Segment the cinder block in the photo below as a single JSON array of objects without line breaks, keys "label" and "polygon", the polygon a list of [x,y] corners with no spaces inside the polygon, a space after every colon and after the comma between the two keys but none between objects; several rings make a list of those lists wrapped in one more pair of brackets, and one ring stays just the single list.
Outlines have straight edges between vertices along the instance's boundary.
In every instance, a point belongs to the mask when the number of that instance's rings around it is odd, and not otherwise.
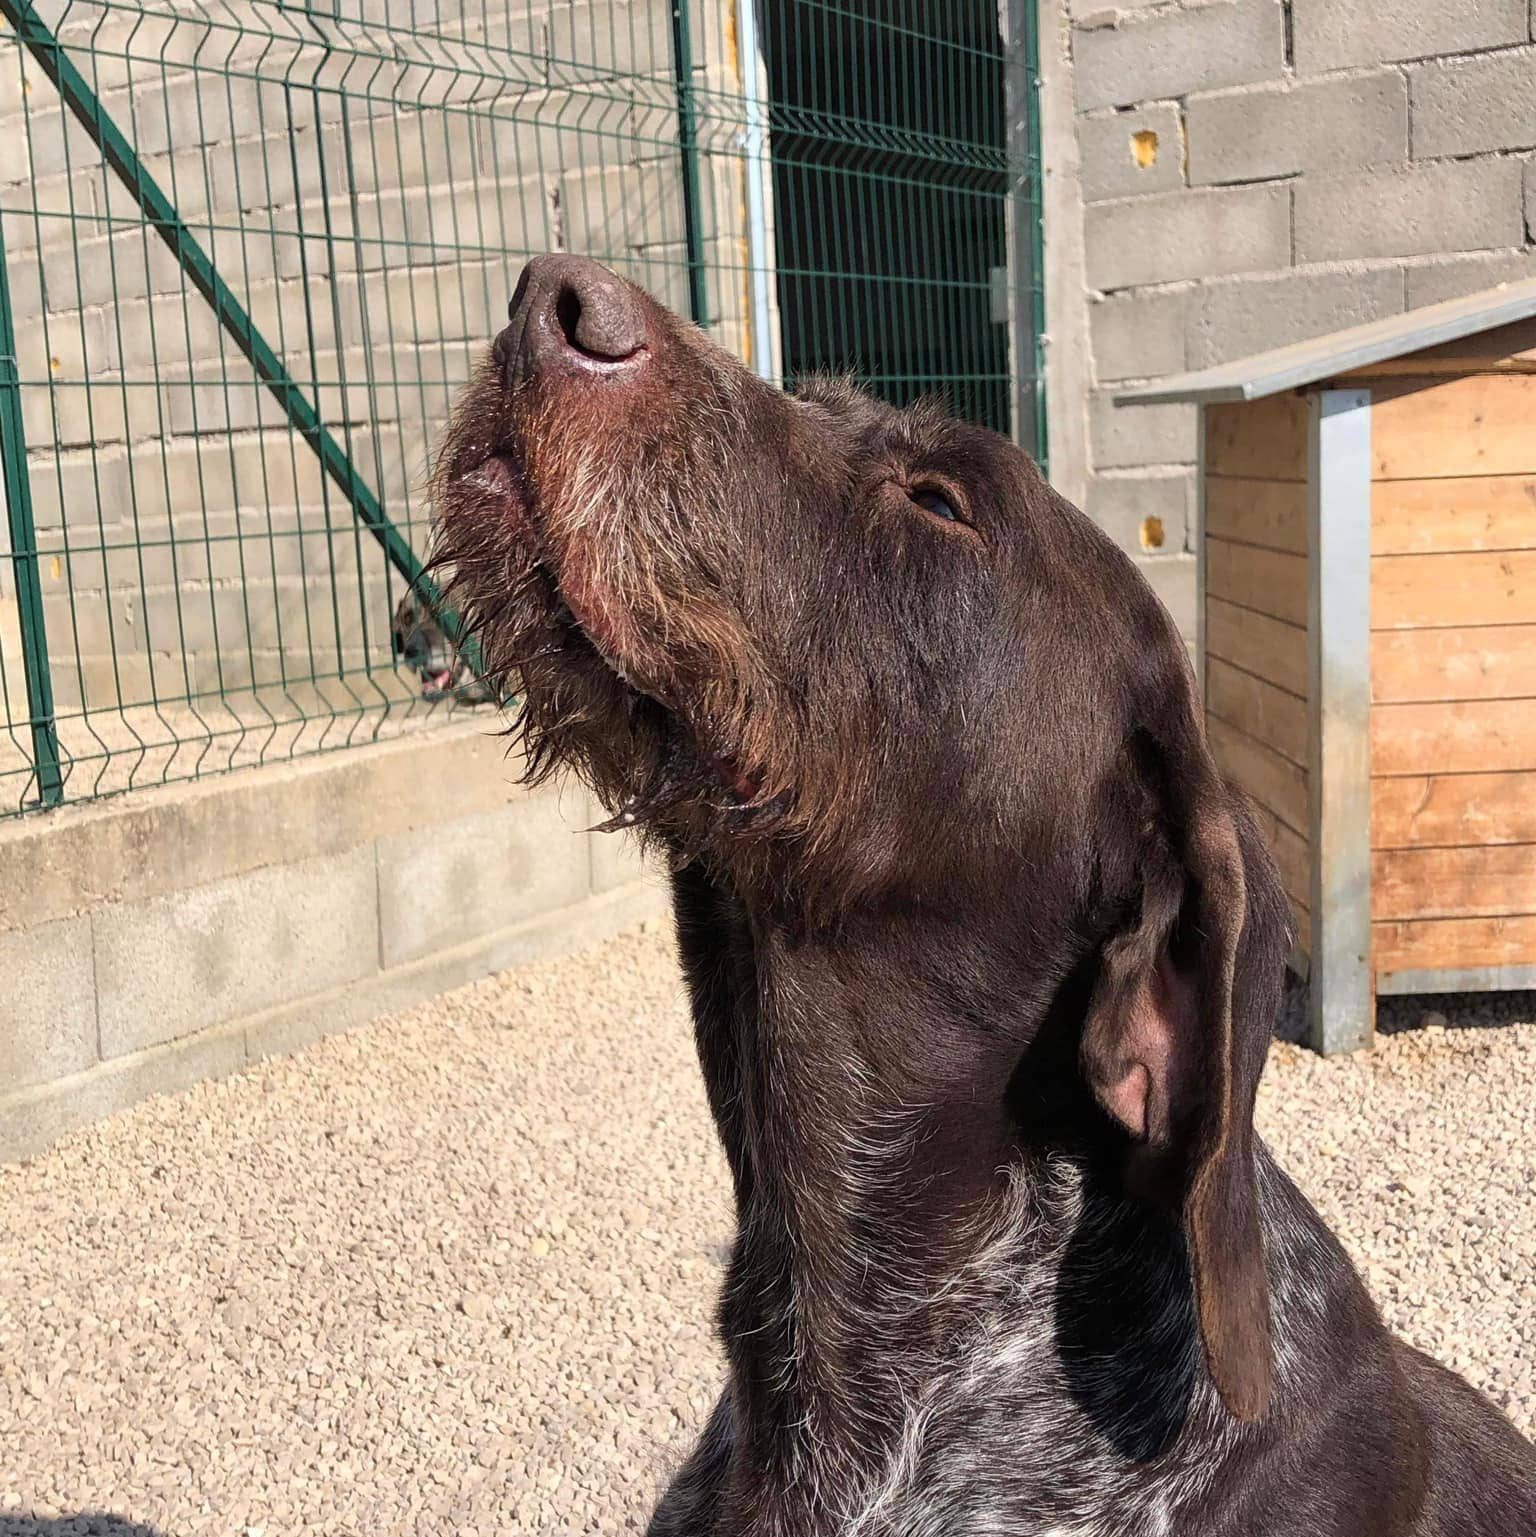
[{"label": "cinder block", "polygon": [[15,326],[17,367],[24,381],[91,379],[116,366],[116,357],[107,317],[101,310],[28,320]]},{"label": "cinder block", "polygon": [[674,163],[604,169],[595,173],[569,174],[561,180],[561,205],[567,249],[600,257],[636,248],[679,242],[685,238],[681,182]]},{"label": "cinder block", "polygon": [[[40,317],[44,309],[45,287],[50,295],[54,290],[54,269],[61,265],[56,261],[40,260],[35,248],[29,252],[17,254],[8,264],[11,306],[13,323],[20,324]],[[72,310],[79,306],[67,302],[62,305],[55,304],[55,310]],[[66,283],[63,290],[67,297],[70,285]]]},{"label": "cinder block", "polygon": [[30,485],[35,520],[39,530],[55,530],[63,526],[67,516],[70,527],[98,529],[100,519],[111,523],[120,512],[129,507],[129,461],[124,450],[118,448],[95,452],[79,450],[29,459]]},{"label": "cinder block", "polygon": [[1458,156],[1536,146],[1536,48],[1525,48],[1478,57],[1432,62],[1412,71],[1413,135],[1414,154],[1418,157]]},{"label": "cinder block", "polygon": [[1189,292],[1161,294],[1129,294],[1091,303],[1089,313],[1095,378],[1101,382],[1138,378],[1149,378],[1181,371],[1187,366],[1186,331]]},{"label": "cinder block", "polygon": [[221,326],[211,307],[194,295],[167,294],[147,300],[139,299],[124,303],[115,310],[117,341],[128,374],[142,376],[154,370],[183,373],[194,364],[216,363],[225,355],[235,355],[235,348],[223,340]]},{"label": "cinder block", "polygon": [[1111,392],[1097,392],[1090,400],[1090,426],[1093,465],[1097,469],[1135,467],[1154,464],[1193,463],[1196,456],[1196,413],[1194,407],[1182,404],[1116,405]]},{"label": "cinder block", "polygon": [[1238,182],[1408,158],[1408,93],[1404,78],[1394,70],[1372,75],[1293,86],[1265,87],[1191,99],[1185,110],[1191,184]]},{"label": "cinder block", "polygon": [[1077,121],[1083,195],[1087,202],[1170,190],[1183,186],[1183,149],[1178,109],[1171,105],[1160,103],[1105,117],[1081,118]]},{"label": "cinder block", "polygon": [[[100,174],[101,157],[84,128],[61,107],[44,105],[49,99],[58,100],[50,88],[46,94],[35,89],[25,112],[0,124],[3,141],[19,153],[15,164],[22,173],[39,178],[57,176],[69,170],[91,169]],[[16,67],[13,61],[8,70],[14,76]]]},{"label": "cinder block", "polygon": [[[1408,308],[1415,308],[1474,293],[1503,284],[1536,279],[1536,249],[1521,252],[1469,257],[1408,267],[1405,272]],[[1527,180],[1527,209],[1531,206],[1531,180]]]},{"label": "cinder block", "polygon": [[[473,128],[479,172],[493,178],[510,180],[519,175],[537,175],[552,179],[569,170],[585,169],[592,150],[580,130],[584,114],[600,110],[585,93],[579,94],[566,90],[528,91],[506,101],[490,114],[475,118]],[[606,154],[592,161],[593,166],[612,159],[615,140],[607,141]]]},{"label": "cinder block", "polygon": [[80,1076],[37,1085],[14,1096],[0,1095],[0,1162],[30,1157],[72,1131],[132,1105],[153,1094],[178,1092],[196,1083],[238,1071],[246,1062],[244,1034],[238,1027],[204,1031],[194,1037],[98,1064]]},{"label": "cinder block", "polygon": [[1189,341],[1189,367],[1201,368],[1398,313],[1405,307],[1402,271],[1396,267],[1369,271],[1313,271],[1203,286],[1196,301]]},{"label": "cinder block", "polygon": [[670,12],[661,4],[614,5],[611,0],[576,1],[556,0],[549,17],[551,76],[557,83],[586,81],[615,76],[644,76],[670,79],[672,73]]},{"label": "cinder block", "polygon": [[114,798],[76,807],[56,817],[0,821],[0,930],[28,927],[108,902],[140,902],[273,866],[345,852],[384,836],[439,822],[450,799],[459,816],[500,807],[512,797],[519,767],[489,714],[396,739],[156,789],[153,796]]},{"label": "cinder block", "polygon": [[[86,383],[55,383],[50,391],[23,389],[22,402],[25,437],[31,448],[52,450],[55,445],[64,450],[125,443],[129,438],[147,438],[163,429],[159,412],[160,390],[141,387],[122,388],[116,380],[97,379]],[[127,509],[102,497],[106,522],[115,522]],[[45,460],[40,471],[46,475],[51,469]],[[77,519],[83,509],[70,509]]]},{"label": "cinder block", "polygon": [[[483,0],[452,0],[453,6],[470,12],[459,30],[472,47],[488,46],[495,50],[495,70],[509,80],[530,85],[541,85],[547,80],[549,47],[548,20],[542,13],[543,6],[524,0],[514,0],[491,7],[489,17],[484,13]],[[398,0],[369,0],[383,11],[398,14]]]},{"label": "cinder block", "polygon": [[113,616],[91,590],[65,588],[57,592],[45,591],[43,605],[45,627],[48,634],[59,639],[61,650],[78,650],[85,654],[99,656],[108,654],[113,646]]},{"label": "cinder block", "polygon": [[269,868],[138,902],[111,903],[94,913],[95,955],[102,1056],[109,1058],[144,1049],[303,995],[338,986],[373,973],[378,965],[378,911],[373,848],[365,847]]},{"label": "cinder block", "polygon": [[1143,20],[1132,19],[1114,28],[1075,31],[1073,43],[1074,77],[1078,110],[1128,104],[1279,77],[1283,66],[1284,34],[1282,11],[1278,0],[1218,0],[1197,9],[1165,11]]},{"label": "cinder block", "polygon": [[1097,476],[1089,483],[1085,512],[1123,548],[1137,557],[1156,554],[1160,557],[1184,554],[1192,517],[1195,478],[1193,470],[1170,475],[1150,476]]},{"label": "cinder block", "polygon": [[382,963],[387,968],[434,953],[528,917],[580,901],[590,891],[587,797],[573,791],[564,804],[554,788],[518,798],[500,809],[379,839],[378,868]]},{"label": "cinder block", "polygon": [[1196,564],[1194,556],[1185,554],[1166,557],[1151,557],[1137,562],[1138,570],[1175,621],[1180,635],[1189,644],[1193,645],[1198,632],[1197,611]]},{"label": "cinder block", "polygon": [[6,980],[0,995],[0,1095],[87,1069],[97,1058],[96,1016],[90,917],[80,915],[0,934],[0,973]]},{"label": "cinder block", "polygon": [[98,219],[107,185],[98,158],[66,174],[38,179],[29,186],[26,197],[43,217],[36,220],[8,219],[6,237],[8,253],[39,249],[53,254],[52,274],[72,270],[75,237],[83,231],[102,227]]},{"label": "cinder block", "polygon": [[335,994],[293,1002],[248,1021],[244,1034],[249,1059],[297,1050],[319,1038],[383,1014],[397,1012],[490,973],[561,955],[597,943],[641,922],[666,922],[666,890],[657,882],[641,882],[510,926],[375,976]]},{"label": "cinder block", "polygon": [[1300,263],[1350,257],[1403,256],[1519,245],[1523,239],[1519,163],[1493,159],[1382,168],[1345,176],[1304,178],[1295,185],[1296,260]]},{"label": "cinder block", "polygon": [[1092,205],[1083,213],[1089,285],[1101,290],[1288,266],[1291,253],[1289,188],[1280,185],[1180,192],[1154,198]]},{"label": "cinder block", "polygon": [[1525,165],[1523,176],[1525,225],[1527,237],[1536,242],[1536,162],[1530,162]]},{"label": "cinder block", "polygon": [[[159,390],[165,406],[165,427],[173,435],[218,431],[243,432],[259,428],[276,429],[284,427],[289,419],[282,406],[242,359],[231,358],[228,382],[191,383],[180,380],[164,382]],[[354,404],[366,396],[367,369],[349,371],[347,390],[315,390],[329,407],[343,395],[355,405],[350,419],[359,420],[367,413]],[[338,406],[328,412],[321,408],[327,422],[338,422],[345,414]],[[322,376],[333,379],[338,376],[332,371]],[[306,445],[300,445],[303,452],[313,453]]]},{"label": "cinder block", "polygon": [[282,121],[283,92],[278,81],[265,81],[269,105],[262,102],[259,82],[248,74],[233,74],[211,89],[203,84],[204,76],[189,69],[175,72],[165,83],[142,77],[151,73],[143,70],[130,91],[110,92],[104,98],[104,106],[131,135],[141,156],[152,156],[204,144],[231,141],[240,136],[242,125],[254,125],[262,121]]},{"label": "cinder block", "polygon": [[1399,0],[1292,0],[1295,65],[1302,74],[1317,73],[1355,64],[1375,64],[1497,47],[1528,40],[1527,0],[1415,0],[1411,5]]}]

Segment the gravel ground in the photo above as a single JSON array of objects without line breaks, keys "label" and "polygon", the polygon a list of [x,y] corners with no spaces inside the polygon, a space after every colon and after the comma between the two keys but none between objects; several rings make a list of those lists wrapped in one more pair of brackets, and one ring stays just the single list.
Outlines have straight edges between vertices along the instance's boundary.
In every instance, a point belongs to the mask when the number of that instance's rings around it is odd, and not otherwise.
[{"label": "gravel ground", "polygon": [[[234,1079],[142,1105],[0,1176],[0,1534],[186,1535],[585,1533],[635,1530],[710,1405],[721,1372],[708,1329],[728,1227],[724,1165],[713,1143],[666,933],[653,927],[572,959],[512,971]],[[1388,1034],[1372,1058],[1327,1061],[1279,1044],[1260,1105],[1265,1132],[1361,1261],[1395,1328],[1460,1368],[1536,1432],[1536,1014],[1530,997],[1442,1003],[1450,1022]],[[1388,1023],[1415,1023],[1426,1005],[1391,1004]],[[1508,1028],[1456,1028],[1504,1017]]]}]

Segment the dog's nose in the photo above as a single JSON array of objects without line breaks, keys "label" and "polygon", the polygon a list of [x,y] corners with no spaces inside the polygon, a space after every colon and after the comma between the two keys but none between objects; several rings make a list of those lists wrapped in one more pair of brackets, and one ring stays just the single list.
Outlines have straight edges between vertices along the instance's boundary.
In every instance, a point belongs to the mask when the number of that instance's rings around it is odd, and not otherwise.
[{"label": "dog's nose", "polygon": [[511,382],[551,369],[600,370],[631,362],[646,344],[647,332],[641,306],[629,285],[597,262],[577,256],[543,255],[529,261],[520,278],[509,306],[509,326],[497,339],[495,352]]}]

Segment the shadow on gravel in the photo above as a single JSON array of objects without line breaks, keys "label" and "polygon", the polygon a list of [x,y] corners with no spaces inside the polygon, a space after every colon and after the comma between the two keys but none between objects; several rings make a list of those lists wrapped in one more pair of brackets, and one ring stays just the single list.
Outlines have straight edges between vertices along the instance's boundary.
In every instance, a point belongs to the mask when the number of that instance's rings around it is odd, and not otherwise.
[{"label": "shadow on gravel", "polygon": [[[1493,1028],[1536,1020],[1536,991],[1508,991],[1492,993],[1424,994],[1379,997],[1376,1023],[1377,1033],[1386,1035],[1427,1028],[1460,1030]],[[1307,1031],[1307,986],[1287,971],[1283,998],[1276,1024],[1275,1038],[1295,1043],[1304,1041]]]},{"label": "shadow on gravel", "polygon": [[0,1537],[163,1537],[159,1530],[131,1520],[100,1512],[83,1512],[65,1516],[47,1518],[22,1512],[0,1511]]},{"label": "shadow on gravel", "polygon": [[1527,990],[1491,993],[1425,994],[1382,998],[1378,1000],[1377,1031],[1385,1034],[1434,1027],[1456,1030],[1494,1028],[1536,1020],[1536,993]]}]

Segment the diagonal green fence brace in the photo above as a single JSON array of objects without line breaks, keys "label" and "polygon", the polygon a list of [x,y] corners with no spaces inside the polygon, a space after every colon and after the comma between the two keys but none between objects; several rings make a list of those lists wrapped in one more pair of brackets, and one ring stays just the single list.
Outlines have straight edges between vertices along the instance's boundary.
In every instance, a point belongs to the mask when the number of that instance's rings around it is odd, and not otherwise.
[{"label": "diagonal green fence brace", "polygon": [[314,404],[292,377],[137,154],[29,0],[0,0],[0,14],[12,23],[23,43],[139,206],[146,219],[172,251],[192,284],[210,305],[224,330],[250,361],[256,372],[352,506],[354,514],[382,546],[390,562],[434,613],[445,635],[478,677],[483,665],[477,644],[465,633],[463,623],[387,514],[343,447],[324,425]]},{"label": "diagonal green fence brace", "polygon": [[61,802],[63,781],[46,640],[43,605],[37,566],[37,543],[30,492],[14,330],[2,220],[0,218],[0,466],[8,514],[12,562],[17,595],[22,658],[31,740],[31,756],[42,805],[51,806]]}]

